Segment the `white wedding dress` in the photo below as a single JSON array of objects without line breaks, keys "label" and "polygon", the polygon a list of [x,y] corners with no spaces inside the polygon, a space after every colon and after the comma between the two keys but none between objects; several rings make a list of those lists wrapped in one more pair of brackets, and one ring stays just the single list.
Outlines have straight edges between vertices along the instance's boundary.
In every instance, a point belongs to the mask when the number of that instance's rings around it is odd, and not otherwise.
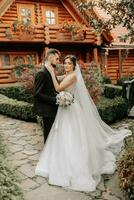
[{"label": "white wedding dress", "polygon": [[[66,108],[60,107],[58,109],[57,115],[54,122],[43,150],[40,156],[39,162],[36,167],[35,174],[40,176],[47,177],[49,184],[60,186],[74,190],[79,191],[84,191],[88,192],[96,190],[96,185],[100,182],[101,174],[111,174],[115,172],[116,166],[116,156],[119,152],[123,143],[123,139],[132,133],[128,130],[123,130],[117,131],[112,129],[101,120],[91,99],[90,100],[90,107],[85,107],[80,100],[78,92],[79,92],[77,84],[75,84],[66,90],[74,94],[75,101],[71,105]],[[82,96],[82,98],[86,98],[86,96]],[[80,95],[84,95],[82,92]],[[87,109],[89,110],[87,114]]]}]

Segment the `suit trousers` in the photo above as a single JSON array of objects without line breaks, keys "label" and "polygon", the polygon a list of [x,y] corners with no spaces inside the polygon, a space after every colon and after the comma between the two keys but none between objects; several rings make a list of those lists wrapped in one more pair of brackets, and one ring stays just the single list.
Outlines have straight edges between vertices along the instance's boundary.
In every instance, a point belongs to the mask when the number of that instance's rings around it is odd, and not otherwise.
[{"label": "suit trousers", "polygon": [[44,144],[46,141],[50,131],[55,119],[55,117],[43,117],[43,128],[44,140]]}]

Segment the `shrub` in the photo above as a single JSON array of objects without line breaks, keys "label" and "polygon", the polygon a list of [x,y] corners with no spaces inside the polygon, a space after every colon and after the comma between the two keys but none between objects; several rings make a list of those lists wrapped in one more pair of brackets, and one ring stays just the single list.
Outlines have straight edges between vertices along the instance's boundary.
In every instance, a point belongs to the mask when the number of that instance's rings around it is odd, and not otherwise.
[{"label": "shrub", "polygon": [[83,77],[87,88],[91,96],[95,103],[96,105],[97,103],[98,102],[99,102],[101,94],[102,94],[103,88],[101,82],[101,74],[100,69],[96,64],[95,62],[91,62],[89,65],[89,69],[87,68],[88,69],[84,71],[83,69],[82,71]]},{"label": "shrub", "polygon": [[33,93],[34,83],[34,78],[36,73],[42,68],[43,68],[43,64],[42,63],[38,65],[26,65],[25,67],[20,65],[18,66],[17,67],[17,68],[19,72],[18,78],[17,80],[22,83],[23,83],[24,87],[26,91],[31,91],[29,92]]},{"label": "shrub", "polygon": [[122,87],[121,86],[117,86],[110,84],[105,84],[104,87],[104,93],[103,93],[106,98],[110,98],[111,99],[116,97],[117,96],[122,96]]},{"label": "shrub", "polygon": [[130,200],[133,200],[134,198],[134,145],[134,123],[131,123],[129,127],[132,131],[132,135],[125,139],[125,152],[119,160],[118,163],[118,172],[120,180],[120,185],[123,190],[127,192],[128,195]]},{"label": "shrub", "polygon": [[101,83],[104,84],[111,84],[111,79],[110,78],[106,76],[102,76],[101,79]]},{"label": "shrub", "polygon": [[17,176],[15,175],[15,171],[12,171],[8,165],[8,164],[5,159],[6,155],[6,151],[5,146],[3,143],[1,133],[0,136],[0,199],[3,200],[21,200],[19,199],[23,200],[24,199],[23,196],[21,189],[19,187],[19,180]]},{"label": "shrub", "polygon": [[14,86],[7,85],[9,86],[1,86],[0,89],[0,94],[2,94],[10,98],[19,100],[20,101],[25,101],[31,103],[33,102],[33,95],[31,91],[26,89],[23,84],[18,84]]},{"label": "shrub", "polygon": [[0,113],[9,116],[20,119],[28,121],[36,121],[36,117],[33,111],[33,105],[29,103],[21,101],[17,101],[17,100],[6,97],[7,96],[0,95]]},{"label": "shrub", "polygon": [[113,99],[109,99],[103,98],[100,102],[97,107],[100,115],[103,120],[107,123],[112,123],[127,116],[127,113],[128,107],[125,101],[122,97],[117,97]]},{"label": "shrub", "polygon": [[117,85],[123,85],[124,83],[124,81],[128,81],[134,79],[134,77],[132,76],[125,76],[121,77],[121,78],[117,80]]},{"label": "shrub", "polygon": [[[0,95],[0,113],[5,115],[24,120],[29,121],[36,121],[36,116],[33,111],[33,105],[29,103],[21,101],[16,101],[18,100],[11,99],[2,95]],[[97,107],[101,117],[107,123],[111,123],[119,119],[121,119],[127,115],[127,105],[124,100],[123,98],[119,97],[118,98],[112,99],[113,100],[103,98]]]}]

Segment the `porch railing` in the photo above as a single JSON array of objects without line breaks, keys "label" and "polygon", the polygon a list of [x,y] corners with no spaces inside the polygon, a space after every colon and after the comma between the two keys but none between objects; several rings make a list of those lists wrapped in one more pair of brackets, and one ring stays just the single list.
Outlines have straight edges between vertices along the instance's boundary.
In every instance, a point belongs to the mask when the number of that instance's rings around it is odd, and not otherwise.
[{"label": "porch railing", "polygon": [[34,28],[33,32],[23,31],[20,30],[20,31],[13,32],[11,29],[11,25],[9,24],[0,23],[0,41],[9,41],[13,42],[16,41],[39,42],[43,42],[47,44],[52,43],[66,43],[64,42],[70,43],[68,42],[74,43],[72,42],[79,43],[94,43],[95,41],[95,36],[91,29],[90,28],[86,29],[85,34],[84,33],[83,37],[73,37],[70,32],[61,32],[60,30],[60,26],[55,27],[42,25],[35,25]]}]

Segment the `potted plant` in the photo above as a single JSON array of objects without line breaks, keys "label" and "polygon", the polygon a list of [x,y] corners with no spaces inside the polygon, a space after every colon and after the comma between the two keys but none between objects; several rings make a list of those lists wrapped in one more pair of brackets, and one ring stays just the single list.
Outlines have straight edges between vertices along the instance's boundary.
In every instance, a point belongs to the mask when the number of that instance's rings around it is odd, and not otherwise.
[{"label": "potted plant", "polygon": [[82,26],[73,21],[65,21],[62,26],[60,30],[59,31],[63,33],[70,33],[71,36],[73,40],[82,40],[84,39],[85,31],[85,27]]}]

